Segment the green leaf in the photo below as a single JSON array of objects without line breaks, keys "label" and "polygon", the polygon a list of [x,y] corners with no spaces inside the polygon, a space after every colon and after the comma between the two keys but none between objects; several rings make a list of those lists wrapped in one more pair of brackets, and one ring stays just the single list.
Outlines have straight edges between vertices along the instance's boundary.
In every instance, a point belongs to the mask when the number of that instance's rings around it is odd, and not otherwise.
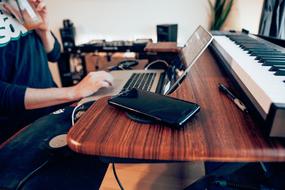
[{"label": "green leaf", "polygon": [[220,0],[219,2],[215,2],[219,4],[216,6],[215,13],[215,19],[219,19],[223,11],[225,2],[227,1],[225,0]]},{"label": "green leaf", "polygon": [[215,3],[215,7],[214,5],[215,12],[221,4],[222,2],[222,0],[216,0]]},{"label": "green leaf", "polygon": [[221,16],[221,27],[223,25],[227,18],[231,10],[233,4],[233,0],[230,0],[230,1],[225,8],[225,10],[224,10],[222,15]]},{"label": "green leaf", "polygon": [[[214,22],[212,24],[211,29],[214,30],[219,30],[222,26],[226,20],[229,14],[233,4],[233,0],[216,0],[214,7],[214,11],[213,15],[214,13]],[[208,0],[209,2],[210,4],[210,0]]]}]

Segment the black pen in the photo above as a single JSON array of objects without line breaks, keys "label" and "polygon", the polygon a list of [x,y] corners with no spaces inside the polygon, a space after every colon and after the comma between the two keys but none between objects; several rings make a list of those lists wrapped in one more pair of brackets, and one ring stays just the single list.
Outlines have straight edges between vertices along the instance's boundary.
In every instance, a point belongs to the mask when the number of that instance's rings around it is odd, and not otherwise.
[{"label": "black pen", "polygon": [[221,91],[227,95],[237,106],[239,108],[243,111],[246,112],[248,112],[246,107],[233,93],[227,88],[222,84],[219,84],[219,87],[220,91]]}]

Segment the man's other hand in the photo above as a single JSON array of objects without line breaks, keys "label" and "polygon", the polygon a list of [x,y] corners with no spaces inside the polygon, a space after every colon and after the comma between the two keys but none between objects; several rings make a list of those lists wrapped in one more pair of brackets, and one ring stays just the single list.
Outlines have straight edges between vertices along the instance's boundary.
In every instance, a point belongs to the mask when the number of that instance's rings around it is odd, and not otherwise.
[{"label": "man's other hand", "polygon": [[40,16],[43,22],[42,24],[41,24],[35,29],[38,34],[45,32],[49,32],[49,25],[47,17],[47,9],[46,4],[44,0],[29,0],[31,4],[33,4],[36,10]]}]

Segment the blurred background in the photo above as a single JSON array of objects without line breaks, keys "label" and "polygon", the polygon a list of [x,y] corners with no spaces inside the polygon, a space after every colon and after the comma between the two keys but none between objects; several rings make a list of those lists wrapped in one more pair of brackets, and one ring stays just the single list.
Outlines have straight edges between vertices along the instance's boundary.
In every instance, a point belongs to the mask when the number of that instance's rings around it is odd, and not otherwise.
[{"label": "blurred background", "polygon": [[[76,43],[78,44],[86,42],[93,39],[120,40],[134,40],[140,38],[151,38],[156,41],[156,25],[161,24],[176,23],[179,25],[178,36],[178,44],[184,44],[187,39],[197,26],[201,25],[209,29],[211,20],[211,11],[208,0],[131,0],[59,0],[47,0],[50,24],[52,29],[59,38],[59,29],[62,25],[63,19],[71,19],[76,27]],[[222,30],[234,29],[239,30],[244,27],[254,34],[258,32],[261,13],[262,12],[263,0],[235,0],[228,18]]]}]

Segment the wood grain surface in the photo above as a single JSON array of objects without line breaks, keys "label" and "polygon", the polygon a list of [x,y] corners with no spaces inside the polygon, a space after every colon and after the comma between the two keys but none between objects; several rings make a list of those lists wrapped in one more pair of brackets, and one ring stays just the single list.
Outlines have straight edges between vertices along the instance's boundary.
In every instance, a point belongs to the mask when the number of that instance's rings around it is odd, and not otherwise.
[{"label": "wood grain surface", "polygon": [[209,51],[206,51],[198,61],[192,68],[190,73],[182,84],[171,96],[197,103],[201,106],[201,111],[190,121],[186,125],[183,129],[179,130],[173,129],[159,124],[155,125],[139,124],[127,118],[124,112],[107,104],[107,97],[96,102],[82,117],[70,131],[68,135],[68,144],[72,150],[84,154],[123,158],[170,161],[194,161],[198,160],[207,161],[232,161],[236,162],[241,161],[285,161],[285,146],[275,140],[264,137],[260,130],[261,126],[248,114],[243,113],[233,102],[218,90],[218,83],[223,83],[230,87],[231,85],[228,80],[221,71]]},{"label": "wood grain surface", "polygon": [[177,43],[175,42],[160,42],[156,43],[148,43],[144,50],[147,52],[153,52],[168,53],[172,52],[173,53],[179,53],[181,49],[182,48],[177,47]]}]

